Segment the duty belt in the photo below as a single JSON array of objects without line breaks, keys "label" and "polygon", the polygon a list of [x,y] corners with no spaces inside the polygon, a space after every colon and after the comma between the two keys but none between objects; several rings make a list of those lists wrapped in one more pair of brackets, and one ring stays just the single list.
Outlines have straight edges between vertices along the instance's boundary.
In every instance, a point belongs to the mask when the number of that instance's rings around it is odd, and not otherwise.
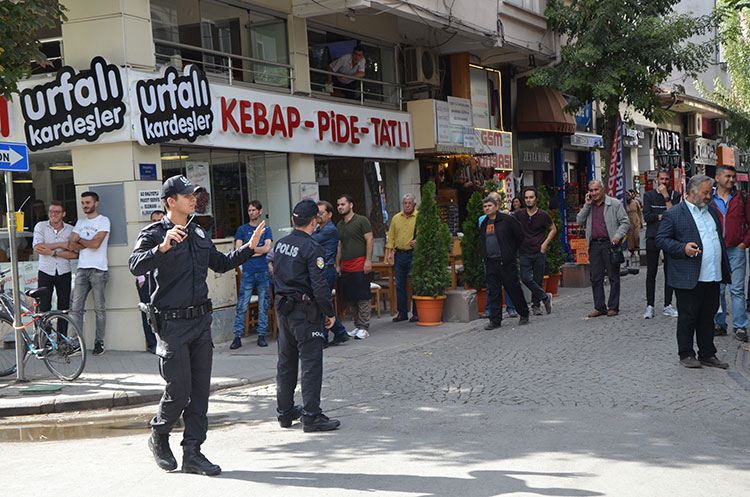
[{"label": "duty belt", "polygon": [[180,319],[196,319],[212,312],[212,304],[210,298],[206,303],[181,309],[176,309],[162,310],[158,311],[159,318],[165,321]]}]

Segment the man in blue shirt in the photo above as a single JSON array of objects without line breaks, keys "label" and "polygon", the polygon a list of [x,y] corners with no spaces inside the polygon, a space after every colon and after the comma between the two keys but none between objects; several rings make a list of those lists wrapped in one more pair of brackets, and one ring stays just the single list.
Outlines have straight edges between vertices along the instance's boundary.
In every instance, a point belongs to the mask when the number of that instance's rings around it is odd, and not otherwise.
[{"label": "man in blue shirt", "polygon": [[[266,226],[253,256],[242,265],[242,274],[236,311],[234,329],[235,337],[229,349],[236,349],[242,346],[241,339],[245,330],[245,319],[249,303],[254,289],[258,292],[258,334],[257,345],[261,347],[267,347],[265,336],[268,328],[269,290],[269,273],[266,255],[271,250],[272,238],[271,228]],[[237,249],[249,241],[261,221],[263,210],[262,205],[258,200],[254,200],[249,203],[248,209],[249,223],[243,225],[238,228],[235,235],[235,242]]]},{"label": "man in blue shirt", "polygon": [[[334,288],[338,274],[335,267],[335,258],[337,253],[339,237],[337,229],[331,221],[333,213],[333,205],[326,201],[319,201],[318,206],[320,214],[318,217],[318,226],[311,236],[313,240],[322,246],[325,254],[325,275],[328,285],[331,290]],[[329,345],[337,345],[350,339],[345,328],[336,316],[335,324],[329,329],[334,333],[334,337]],[[323,325],[321,329],[325,330],[326,340],[328,344],[327,335],[327,329]]]}]

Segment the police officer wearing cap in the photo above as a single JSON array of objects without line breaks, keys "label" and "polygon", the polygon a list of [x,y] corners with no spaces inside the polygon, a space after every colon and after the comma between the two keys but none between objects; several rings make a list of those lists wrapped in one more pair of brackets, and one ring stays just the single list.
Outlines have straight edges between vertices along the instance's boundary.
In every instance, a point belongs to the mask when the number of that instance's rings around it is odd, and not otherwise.
[{"label": "police officer wearing cap", "polygon": [[[323,415],[320,405],[324,335],[320,327],[320,313],[325,315],[325,328],[330,329],[336,321],[330,291],[325,278],[325,261],[323,248],[311,238],[317,224],[318,206],[313,200],[307,199],[298,203],[293,210],[292,222],[295,229],[291,234],[279,240],[274,247],[274,280],[276,300],[275,304],[279,320],[277,378],[277,410],[280,427],[289,428],[301,415],[304,432],[330,431],[340,427],[340,422]],[[303,406],[294,406],[294,395],[300,363]]]},{"label": "police officer wearing cap", "polygon": [[217,476],[221,471],[220,467],[211,463],[199,450],[205,440],[208,426],[207,415],[213,348],[211,336],[212,309],[206,281],[208,268],[219,274],[239,266],[252,256],[263,228],[262,224],[248,243],[229,254],[223,254],[216,249],[208,233],[187,218],[194,213],[196,202],[195,193],[201,190],[183,176],[173,176],[163,183],[161,197],[167,211],[166,216],[141,231],[129,263],[131,274],[138,276],[151,272],[156,283],[150,294],[149,320],[157,336],[156,354],[160,357],[160,372],[167,384],[156,415],[151,421],[152,432],[148,442],[158,466],[165,470],[177,469],[177,462],[169,446],[169,432],[182,414],[184,422],[182,472]]}]

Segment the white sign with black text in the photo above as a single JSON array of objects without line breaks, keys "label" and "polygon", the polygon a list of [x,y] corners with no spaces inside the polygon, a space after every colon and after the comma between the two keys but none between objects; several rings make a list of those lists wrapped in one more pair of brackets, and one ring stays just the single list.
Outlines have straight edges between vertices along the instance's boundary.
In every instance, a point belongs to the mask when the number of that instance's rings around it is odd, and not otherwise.
[{"label": "white sign with black text", "polygon": [[160,201],[161,190],[139,190],[139,202],[140,214],[143,216],[149,216],[153,211],[162,209],[161,199]]}]

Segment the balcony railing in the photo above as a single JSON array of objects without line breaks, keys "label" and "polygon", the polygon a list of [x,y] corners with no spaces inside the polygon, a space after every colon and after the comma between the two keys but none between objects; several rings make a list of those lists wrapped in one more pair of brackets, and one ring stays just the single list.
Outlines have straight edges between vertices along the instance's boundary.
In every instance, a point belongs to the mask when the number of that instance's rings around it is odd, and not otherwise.
[{"label": "balcony railing", "polygon": [[222,52],[164,40],[154,40],[156,51],[156,60],[157,64],[171,65],[180,69],[188,64],[195,64],[202,68],[208,78],[232,85],[258,85],[277,90],[283,89],[293,94],[294,89],[294,73],[291,65]]},{"label": "balcony railing", "polygon": [[31,61],[32,75],[51,73],[54,73],[64,65],[63,42],[61,37],[54,37],[56,38],[40,39],[41,46],[41,50],[47,58],[47,64],[43,66],[38,63],[34,60]]},{"label": "balcony railing", "polygon": [[[311,76],[311,91],[318,96],[329,96],[333,98],[341,98],[347,101],[356,100],[361,105],[372,105],[401,108],[402,98],[402,86],[396,83],[356,77],[314,68],[310,68]],[[358,83],[352,88],[344,87],[336,83],[336,77],[343,77],[354,80]],[[328,83],[328,77],[333,78],[333,84]]]}]

